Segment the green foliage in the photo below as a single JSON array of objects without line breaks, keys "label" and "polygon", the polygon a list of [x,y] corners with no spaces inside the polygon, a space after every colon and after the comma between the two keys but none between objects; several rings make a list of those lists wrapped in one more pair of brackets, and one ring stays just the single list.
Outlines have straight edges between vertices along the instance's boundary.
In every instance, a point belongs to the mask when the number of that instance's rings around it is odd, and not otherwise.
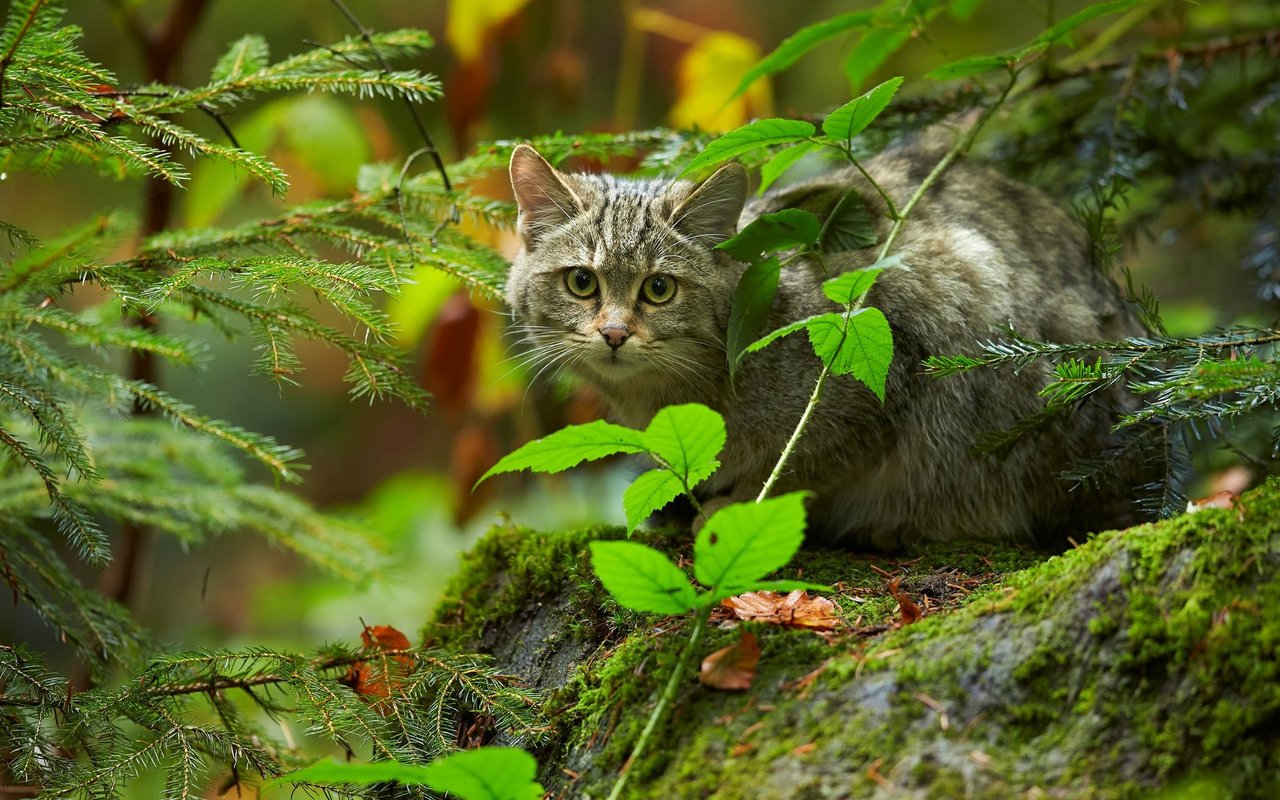
[{"label": "green foliage", "polygon": [[623,496],[629,531],[633,531],[643,520],[681,494],[688,494],[720,466],[717,457],[724,445],[726,436],[723,420],[715,411],[698,404],[665,407],[655,416],[646,430],[639,431],[599,420],[587,424],[568,426],[545,437],[528,443],[504,457],[479,480],[484,481],[492,475],[526,469],[541,472],[560,472],[587,460],[594,460],[621,453],[646,453],[660,468],[642,474]]},{"label": "green foliage", "polygon": [[[211,777],[211,767],[232,769],[229,786],[268,780],[282,774],[297,759],[262,726],[264,720],[290,714],[316,735],[349,752],[365,749],[376,758],[403,764],[422,764],[457,750],[457,725],[463,711],[489,715],[514,742],[537,742],[543,734],[533,704],[537,697],[516,687],[484,658],[421,648],[393,651],[331,647],[309,657],[267,650],[165,652],[117,688],[102,688],[71,694],[64,680],[45,671],[34,656],[23,649],[0,645],[0,681],[5,687],[6,725],[0,728],[0,747],[19,754],[10,767],[15,780],[44,787],[45,797],[112,797],[134,777],[161,764],[171,766],[162,798],[194,797]],[[93,760],[51,757],[68,746],[94,754]],[[455,785],[452,770],[440,770],[441,785]]]},{"label": "green foliage", "polygon": [[835,142],[843,143],[846,147],[882,113],[903,83],[903,77],[894,77],[831,112],[822,123],[822,129],[827,138]]},{"label": "green foliage", "polygon": [[279,782],[308,785],[349,785],[368,786],[395,782],[408,786],[426,786],[438,792],[447,793],[462,800],[537,800],[544,795],[544,788],[535,781],[537,764],[531,755],[517,748],[503,747],[484,747],[479,749],[455,753],[424,766],[388,761],[360,764],[326,759],[280,777]]},{"label": "green foliage", "polygon": [[795,492],[758,502],[729,505],[712,515],[699,532],[695,541],[695,575],[699,581],[713,590],[710,602],[755,589],[762,578],[786,565],[802,544],[805,526],[804,492]]},{"label": "green foliage", "polygon": [[711,142],[684,168],[682,175],[695,173],[733,158],[767,146],[789,144],[804,140],[813,135],[816,130],[812,124],[801,120],[775,119],[761,119],[724,134]]}]

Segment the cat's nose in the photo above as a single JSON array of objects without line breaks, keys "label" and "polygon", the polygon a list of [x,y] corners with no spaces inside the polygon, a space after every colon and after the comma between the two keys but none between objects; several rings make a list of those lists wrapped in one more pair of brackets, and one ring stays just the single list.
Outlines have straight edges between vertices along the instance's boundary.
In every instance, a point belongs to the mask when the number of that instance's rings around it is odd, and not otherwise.
[{"label": "cat's nose", "polygon": [[616,350],[625,342],[629,335],[628,329],[624,326],[607,326],[600,329],[600,332],[610,347]]}]

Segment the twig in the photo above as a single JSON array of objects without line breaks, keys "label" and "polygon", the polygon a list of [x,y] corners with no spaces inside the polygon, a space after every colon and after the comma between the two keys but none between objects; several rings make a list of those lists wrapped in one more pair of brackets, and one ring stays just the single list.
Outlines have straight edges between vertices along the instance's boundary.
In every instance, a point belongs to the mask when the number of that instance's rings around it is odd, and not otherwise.
[{"label": "twig", "polygon": [[13,60],[18,48],[30,29],[41,8],[47,4],[48,0],[38,0],[32,7],[22,26],[8,50],[0,60],[0,107],[4,106],[4,82],[7,71]]},{"label": "twig", "polygon": [[[446,192],[452,191],[452,185],[438,149],[420,116],[415,105],[408,97],[404,97],[405,104],[418,131],[425,143],[427,152],[431,154],[435,166],[440,175]],[[342,0],[331,0],[334,4],[348,20],[366,42],[383,70],[384,74],[391,72],[390,65],[375,45],[372,39],[371,32],[350,10]],[[455,205],[452,214],[458,213]]]}]

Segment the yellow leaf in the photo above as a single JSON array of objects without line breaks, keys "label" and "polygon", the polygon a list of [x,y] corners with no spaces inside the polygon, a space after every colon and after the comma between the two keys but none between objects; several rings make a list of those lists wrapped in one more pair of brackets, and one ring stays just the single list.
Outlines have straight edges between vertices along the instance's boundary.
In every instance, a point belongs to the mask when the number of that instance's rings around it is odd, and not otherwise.
[{"label": "yellow leaf", "polygon": [[729,130],[738,127],[754,118],[771,116],[772,100],[770,86],[766,80],[757,81],[741,96],[726,104],[723,99],[732,93],[744,75],[762,57],[759,48],[753,41],[736,34],[725,32],[711,32],[699,37],[681,59],[677,67],[678,92],[677,101],[669,113],[669,121],[674,127],[685,128],[696,126],[713,131]]},{"label": "yellow leaf", "polygon": [[449,0],[445,36],[461,62],[468,63],[476,61],[481,55],[485,35],[488,31],[506,21],[526,6],[529,0]]},{"label": "yellow leaf", "polygon": [[671,125],[678,128],[698,126],[706,130],[721,131],[738,127],[755,118],[771,116],[772,111],[771,89],[766,79],[758,80],[741,96],[726,104],[724,98],[730,96],[748,70],[760,60],[761,54],[756,43],[738,34],[713,30],[654,9],[640,8],[632,15],[631,22],[637,29],[690,45],[677,64],[677,101],[668,116]]}]

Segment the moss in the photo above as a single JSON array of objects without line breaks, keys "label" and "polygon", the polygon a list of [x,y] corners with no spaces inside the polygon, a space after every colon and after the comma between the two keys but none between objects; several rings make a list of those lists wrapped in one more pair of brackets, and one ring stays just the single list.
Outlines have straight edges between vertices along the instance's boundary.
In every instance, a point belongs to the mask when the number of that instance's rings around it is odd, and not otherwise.
[{"label": "moss", "polygon": [[[821,551],[803,553],[777,577],[797,577],[833,585],[848,622],[868,626],[894,621],[898,612],[878,568],[901,575],[903,588],[932,610],[921,622],[877,636],[852,636],[830,646],[810,633],[769,628],[760,631],[764,653],[753,689],[745,695],[714,692],[688,680],[654,750],[633,767],[632,797],[786,798],[1016,796],[1030,791],[1105,798],[1197,796],[1206,785],[1221,790],[1216,796],[1264,796],[1275,789],[1280,757],[1280,489],[1274,483],[1247,497],[1244,521],[1231,512],[1207,511],[1154,525],[1100,535],[1055,558],[1011,548],[933,547],[904,559]],[[588,539],[617,531],[583,531],[555,536],[507,528],[490,533],[452,592],[456,605],[427,630],[461,643],[516,630],[529,603],[567,602],[574,623],[550,638],[552,650],[575,638],[583,649],[570,678],[562,676],[548,706],[563,735],[555,748],[542,754],[547,782],[557,783],[562,765],[584,775],[571,793],[603,794],[638,734],[681,639],[682,621],[620,614],[595,590],[583,553]],[[707,654],[737,634],[714,630],[700,649]],[[654,534],[651,544],[679,553],[688,541]],[[800,689],[793,682],[820,667],[821,675]]]}]

